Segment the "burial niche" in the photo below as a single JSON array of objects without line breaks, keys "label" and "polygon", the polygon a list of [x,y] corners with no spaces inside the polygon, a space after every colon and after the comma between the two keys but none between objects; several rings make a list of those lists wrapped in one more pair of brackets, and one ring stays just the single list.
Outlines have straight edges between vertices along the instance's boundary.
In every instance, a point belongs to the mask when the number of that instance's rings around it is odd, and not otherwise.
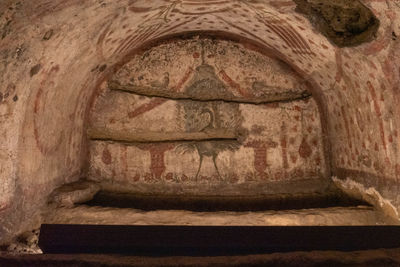
[{"label": "burial niche", "polygon": [[88,134],[90,138],[90,158],[89,179],[100,182],[105,189],[129,192],[163,194],[249,195],[257,193],[295,193],[307,191],[325,190],[328,185],[322,139],[321,122],[317,106],[308,89],[307,83],[285,64],[277,59],[263,54],[243,43],[205,37],[191,37],[159,43],[136,55],[116,72],[108,82],[108,89],[97,100],[91,113]]}]

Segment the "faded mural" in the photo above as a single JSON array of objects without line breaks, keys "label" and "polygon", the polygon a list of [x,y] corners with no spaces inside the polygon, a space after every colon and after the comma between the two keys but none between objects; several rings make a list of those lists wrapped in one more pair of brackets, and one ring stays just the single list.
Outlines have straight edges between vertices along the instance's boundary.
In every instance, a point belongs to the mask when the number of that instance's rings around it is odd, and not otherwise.
[{"label": "faded mural", "polygon": [[317,105],[307,90],[305,82],[298,77],[283,63],[233,42],[195,37],[190,39],[160,44],[137,56],[118,71],[109,83],[110,90],[97,101],[91,115],[89,135],[92,139],[91,145],[90,178],[96,180],[129,183],[155,183],[159,182],[211,184],[219,183],[240,184],[251,182],[265,182],[322,179],[326,171],[323,150],[321,126]]}]

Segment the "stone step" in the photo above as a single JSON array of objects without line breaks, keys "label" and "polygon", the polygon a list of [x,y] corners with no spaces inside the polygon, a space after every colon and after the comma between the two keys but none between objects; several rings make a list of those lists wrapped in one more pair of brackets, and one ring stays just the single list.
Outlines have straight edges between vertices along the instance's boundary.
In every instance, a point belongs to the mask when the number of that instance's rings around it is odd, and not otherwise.
[{"label": "stone step", "polygon": [[[290,210],[319,208],[340,207],[369,206],[366,202],[351,198],[338,191],[330,190],[331,191],[290,194],[268,194],[265,192],[261,194],[225,195],[220,194],[208,195],[184,195],[160,193],[161,194],[129,193],[119,193],[111,191],[99,191],[90,201],[80,202],[76,202],[76,204],[82,204],[90,206],[94,206],[137,209],[146,211],[163,210],[183,210],[199,212],[214,212],[223,211],[246,212],[255,212],[271,210]],[[69,204],[64,206],[71,207]]]},{"label": "stone step", "polygon": [[311,209],[252,212],[229,212],[225,211],[215,212],[197,212],[181,210],[168,210],[146,211],[134,209],[103,207],[92,207],[84,205],[80,205],[72,208],[58,208],[51,211],[45,218],[44,223],[49,224],[83,224],[106,225],[173,225],[214,226],[324,226],[346,225],[351,226],[374,225],[384,225],[385,221],[378,212],[375,211],[373,207],[363,206],[321,208]]}]

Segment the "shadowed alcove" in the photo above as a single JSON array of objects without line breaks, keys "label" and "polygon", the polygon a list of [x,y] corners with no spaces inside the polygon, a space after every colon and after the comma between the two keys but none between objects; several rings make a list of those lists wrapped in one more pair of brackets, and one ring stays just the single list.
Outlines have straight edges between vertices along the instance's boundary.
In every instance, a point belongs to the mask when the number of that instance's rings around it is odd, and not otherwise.
[{"label": "shadowed alcove", "polygon": [[[244,42],[186,34],[186,37],[174,38],[158,42],[136,54],[115,73],[105,85],[107,89],[96,100],[88,120],[89,155],[89,171],[86,179],[97,182],[101,190],[88,205],[144,209],[153,211],[162,210],[219,211],[269,211],[297,209],[288,215],[310,208],[332,208],[332,210],[313,210],[317,215],[305,222],[299,214],[297,220],[281,221],[276,215],[270,224],[296,225],[323,224],[362,224],[383,223],[376,214],[361,201],[352,200],[337,189],[327,174],[326,140],[323,136],[321,119],[318,106],[311,94],[310,85],[285,63],[276,58],[260,53],[261,49]],[[316,220],[320,215],[331,211],[338,215],[342,212],[343,221],[329,222],[329,215],[322,221]],[[82,206],[73,223],[84,223]],[[62,222],[62,212],[53,215],[58,223]],[[371,216],[364,223],[361,219],[367,212]],[[167,214],[171,223],[178,219]],[[238,214],[236,225],[240,223],[242,213]],[[196,216],[207,215],[212,222],[212,214],[200,214]],[[203,224],[200,220],[186,223]],[[117,225],[113,214],[110,218]],[[149,219],[146,223],[156,224]],[[87,211],[95,212],[93,207]],[[347,212],[349,217],[343,216]]]}]

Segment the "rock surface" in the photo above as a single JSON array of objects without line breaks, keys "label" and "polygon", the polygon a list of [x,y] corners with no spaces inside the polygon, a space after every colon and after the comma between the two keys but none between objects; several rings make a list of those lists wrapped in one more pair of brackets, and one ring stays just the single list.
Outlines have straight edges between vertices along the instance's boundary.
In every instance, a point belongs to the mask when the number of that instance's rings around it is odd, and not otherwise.
[{"label": "rock surface", "polygon": [[61,208],[54,211],[45,219],[45,223],[60,224],[95,224],[118,225],[224,225],[239,226],[237,225],[260,226],[281,226],[332,225],[378,225],[385,224],[384,219],[371,207],[362,206],[356,207],[339,207],[320,209],[290,210],[276,211],[252,212],[195,212],[179,210],[171,210],[145,211],[130,209],[121,209],[102,207],[89,207],[81,205],[73,208]]},{"label": "rock surface", "polygon": [[[21,235],[15,240],[10,244],[7,246],[5,251],[6,253],[17,254],[41,254],[42,252],[38,245],[39,236],[40,232],[40,229],[30,231],[26,232]],[[0,248],[0,254],[2,253]]]},{"label": "rock surface", "polygon": [[95,194],[101,189],[100,185],[95,182],[91,181],[83,180],[79,180],[79,181],[67,184],[64,185],[54,190],[50,196],[49,202],[58,206],[63,207],[71,207],[75,204],[86,202],[92,199]]}]

